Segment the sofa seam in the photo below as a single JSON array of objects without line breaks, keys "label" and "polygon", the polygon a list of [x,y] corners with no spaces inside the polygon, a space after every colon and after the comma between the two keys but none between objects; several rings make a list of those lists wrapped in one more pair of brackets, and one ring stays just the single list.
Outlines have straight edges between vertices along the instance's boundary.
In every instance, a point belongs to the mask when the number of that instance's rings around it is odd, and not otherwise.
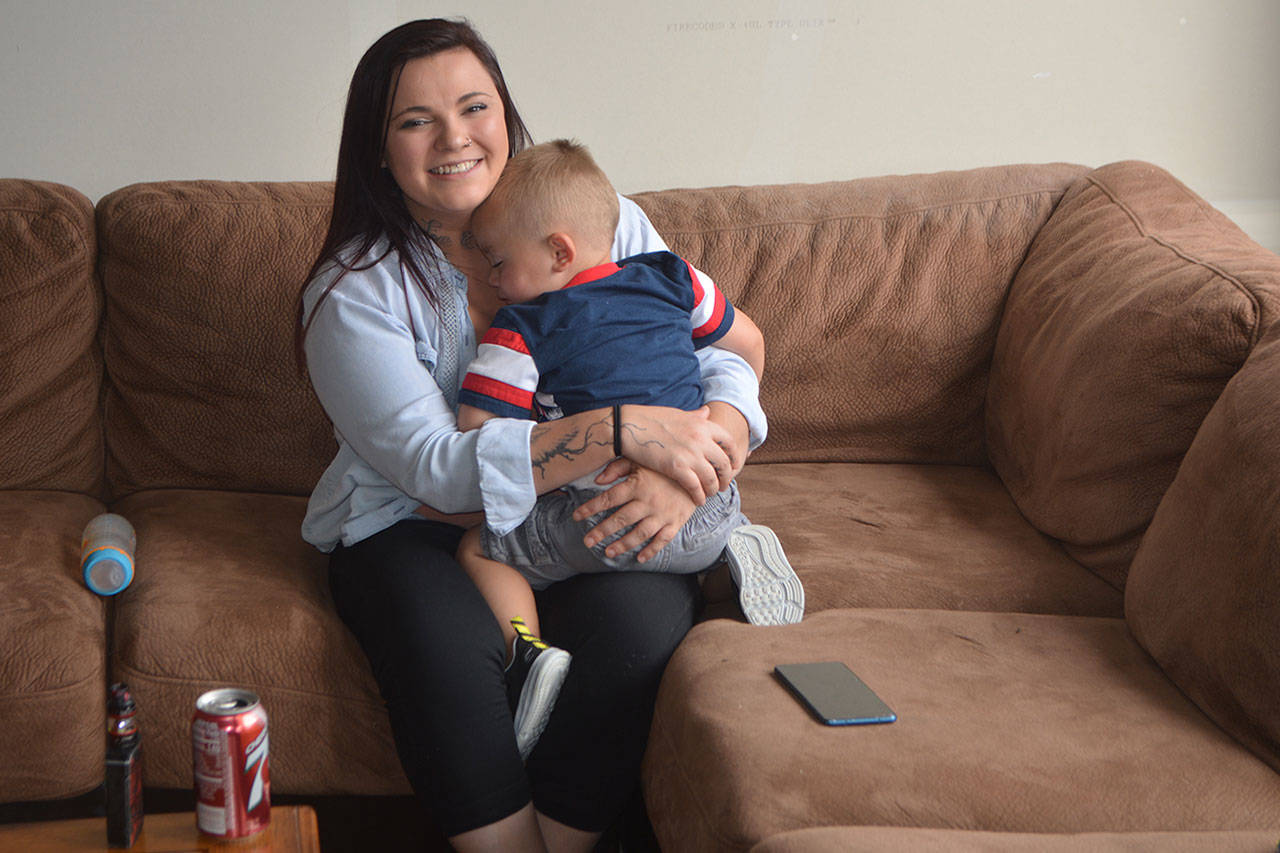
[{"label": "sofa seam", "polygon": [[1147,229],[1133,209],[1124,202],[1105,184],[1097,179],[1096,175],[1090,174],[1084,178],[1099,190],[1119,209],[1124,213],[1140,236],[1168,250],[1186,262],[1202,267],[1230,284],[1248,300],[1253,316],[1249,323],[1250,328],[1248,344],[1250,352],[1258,344],[1262,334],[1261,321],[1262,307],[1258,298],[1240,279],[1214,264],[1193,255],[1166,239]]},{"label": "sofa seam", "polygon": [[[256,200],[210,199],[188,200],[156,195],[129,198],[113,204],[111,221],[108,227],[103,230],[103,234],[113,239],[120,219],[134,213],[138,208],[160,206],[180,206],[192,208],[208,206],[245,208],[257,206],[275,208],[289,208],[306,210],[331,208],[332,203],[294,202],[268,199]],[[100,202],[95,208],[95,214],[100,213],[103,209]],[[108,253],[100,250],[100,254]]]},{"label": "sofa seam", "polygon": [[107,683],[107,671],[105,667],[98,675],[92,674],[87,675],[76,681],[68,683],[58,687],[35,691],[24,691],[20,693],[0,693],[0,702],[6,702],[53,697],[57,695],[78,689],[88,682],[100,679],[105,687]]},{"label": "sofa seam", "polygon": [[[376,702],[360,697],[345,696],[340,698],[335,694],[274,684],[263,684],[256,681],[239,680],[237,684],[262,692],[268,691],[275,692],[283,691],[291,694],[347,702],[354,700],[367,707],[385,709],[385,703],[380,701]],[[121,662],[116,662],[115,671],[132,673],[150,680],[171,684],[188,684],[221,680],[213,678],[196,678],[161,675]],[[113,661],[116,656],[112,655]]]},{"label": "sofa seam", "polygon": [[310,494],[288,492],[206,486],[155,485],[139,488],[135,488],[131,491],[114,495],[111,500],[103,501],[108,510],[114,512],[119,504],[138,495],[162,492],[193,492],[203,494],[228,494],[277,498],[308,499]]},{"label": "sofa seam", "polygon": [[736,232],[771,226],[820,225],[835,222],[870,221],[885,222],[935,211],[966,208],[992,204],[1011,200],[1046,196],[1060,199],[1068,188],[1046,188],[956,202],[922,206],[886,214],[856,214],[836,215],[810,219],[796,218],[753,222],[730,228],[691,228],[687,229],[663,228],[664,237],[669,234],[688,235],[698,235]]},{"label": "sofa seam", "polygon": [[331,203],[323,203],[304,201],[291,201],[267,199],[258,200],[210,199],[183,199],[172,197],[137,197],[115,203],[116,212],[123,214],[132,213],[137,207],[158,205],[196,207],[210,206],[225,207],[249,207],[260,206],[273,208],[322,209],[331,207]]},{"label": "sofa seam", "polygon": [[[303,201],[288,201],[275,199],[243,200],[210,198],[206,199],[184,199],[156,194],[135,196],[112,204],[113,220],[131,214],[139,208],[153,206],[180,206],[193,208],[206,206],[243,208],[257,206],[275,208],[320,209],[331,207],[331,203],[323,203]],[[94,209],[101,210],[101,206]]]}]

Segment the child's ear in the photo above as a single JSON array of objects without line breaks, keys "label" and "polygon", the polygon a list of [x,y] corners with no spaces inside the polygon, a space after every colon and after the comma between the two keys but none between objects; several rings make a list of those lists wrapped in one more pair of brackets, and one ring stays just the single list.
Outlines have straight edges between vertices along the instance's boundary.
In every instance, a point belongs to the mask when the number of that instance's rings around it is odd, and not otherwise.
[{"label": "child's ear", "polygon": [[576,246],[571,236],[563,232],[555,232],[547,237],[547,243],[552,253],[552,271],[557,273],[565,271],[574,261],[576,257]]}]

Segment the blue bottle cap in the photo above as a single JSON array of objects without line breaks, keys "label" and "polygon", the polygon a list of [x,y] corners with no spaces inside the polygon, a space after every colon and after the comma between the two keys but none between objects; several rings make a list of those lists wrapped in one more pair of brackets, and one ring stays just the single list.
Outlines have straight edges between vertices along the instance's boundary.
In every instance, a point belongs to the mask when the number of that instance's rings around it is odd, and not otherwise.
[{"label": "blue bottle cap", "polygon": [[133,566],[128,554],[115,548],[102,548],[92,553],[84,562],[83,571],[84,582],[91,591],[103,596],[109,596],[117,594],[128,586],[133,576]]}]

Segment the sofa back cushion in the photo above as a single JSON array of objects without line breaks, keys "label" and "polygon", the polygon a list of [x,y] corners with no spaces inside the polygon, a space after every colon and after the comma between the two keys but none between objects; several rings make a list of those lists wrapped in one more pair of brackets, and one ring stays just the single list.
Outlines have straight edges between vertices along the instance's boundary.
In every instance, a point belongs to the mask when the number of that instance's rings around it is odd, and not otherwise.
[{"label": "sofa back cushion", "polygon": [[96,249],[92,203],[76,190],[52,183],[7,179],[0,181],[0,488],[65,490],[100,496],[103,486],[103,438],[99,402],[102,378],[102,364],[97,339],[103,301],[95,273]]},{"label": "sofa back cushion", "polygon": [[1068,552],[1122,590],[1131,558],[1206,413],[1252,349],[1275,307],[1266,293],[1280,285],[1280,259],[1257,246],[1227,219],[1163,170],[1145,163],[1125,162],[1100,168],[1076,182],[1037,237],[1010,290],[992,366],[986,433],[991,460],[1024,515],[1040,530],[1063,541]]},{"label": "sofa back cushion", "polygon": [[1229,385],[1205,420],[1158,509],[1132,563],[1125,594],[1126,618],[1135,636],[1181,689],[1222,727],[1280,772],[1280,573],[1280,360],[1280,325],[1276,323]]},{"label": "sofa back cushion", "polygon": [[331,427],[292,355],[297,293],[322,240],[331,203],[332,185],[321,183],[274,183],[172,182],[129,186],[106,196],[98,206],[101,271],[106,297],[106,322],[103,339],[108,384],[105,407],[108,482],[115,497],[150,488],[189,487],[308,494],[335,450]]},{"label": "sofa back cushion", "polygon": [[1002,167],[941,174],[873,178],[823,184],[668,190],[634,196],[672,248],[707,273],[762,328],[768,353],[761,398],[770,422],[769,439],[752,461],[903,461],[983,464],[983,412],[989,366],[1006,291],[1031,241],[1071,181],[1087,170],[1070,164]]},{"label": "sofa back cushion", "polygon": [[[1047,164],[805,185],[667,190],[636,196],[671,246],[710,274],[763,329],[769,352],[762,398],[770,420],[770,438],[754,460],[920,461],[977,464],[985,461],[982,422],[987,376],[1005,293],[1031,241],[1082,167]],[[98,208],[105,304],[107,476],[116,497],[147,488],[194,487],[308,493],[333,450],[330,428],[305,379],[295,371],[291,349],[295,294],[321,239],[331,197],[329,184],[251,184],[201,181],[133,185],[106,196]]]}]

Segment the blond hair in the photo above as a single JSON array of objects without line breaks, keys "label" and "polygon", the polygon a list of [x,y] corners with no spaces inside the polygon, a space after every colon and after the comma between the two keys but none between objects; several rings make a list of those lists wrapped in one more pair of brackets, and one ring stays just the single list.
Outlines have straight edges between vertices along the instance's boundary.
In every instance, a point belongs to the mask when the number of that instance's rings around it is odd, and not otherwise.
[{"label": "blond hair", "polygon": [[556,231],[566,231],[594,246],[606,248],[612,245],[619,217],[619,206],[616,192],[607,177],[584,146],[572,140],[560,139],[530,147],[508,160],[494,189],[479,209],[497,227],[504,229],[517,228],[534,238],[540,238]]}]

